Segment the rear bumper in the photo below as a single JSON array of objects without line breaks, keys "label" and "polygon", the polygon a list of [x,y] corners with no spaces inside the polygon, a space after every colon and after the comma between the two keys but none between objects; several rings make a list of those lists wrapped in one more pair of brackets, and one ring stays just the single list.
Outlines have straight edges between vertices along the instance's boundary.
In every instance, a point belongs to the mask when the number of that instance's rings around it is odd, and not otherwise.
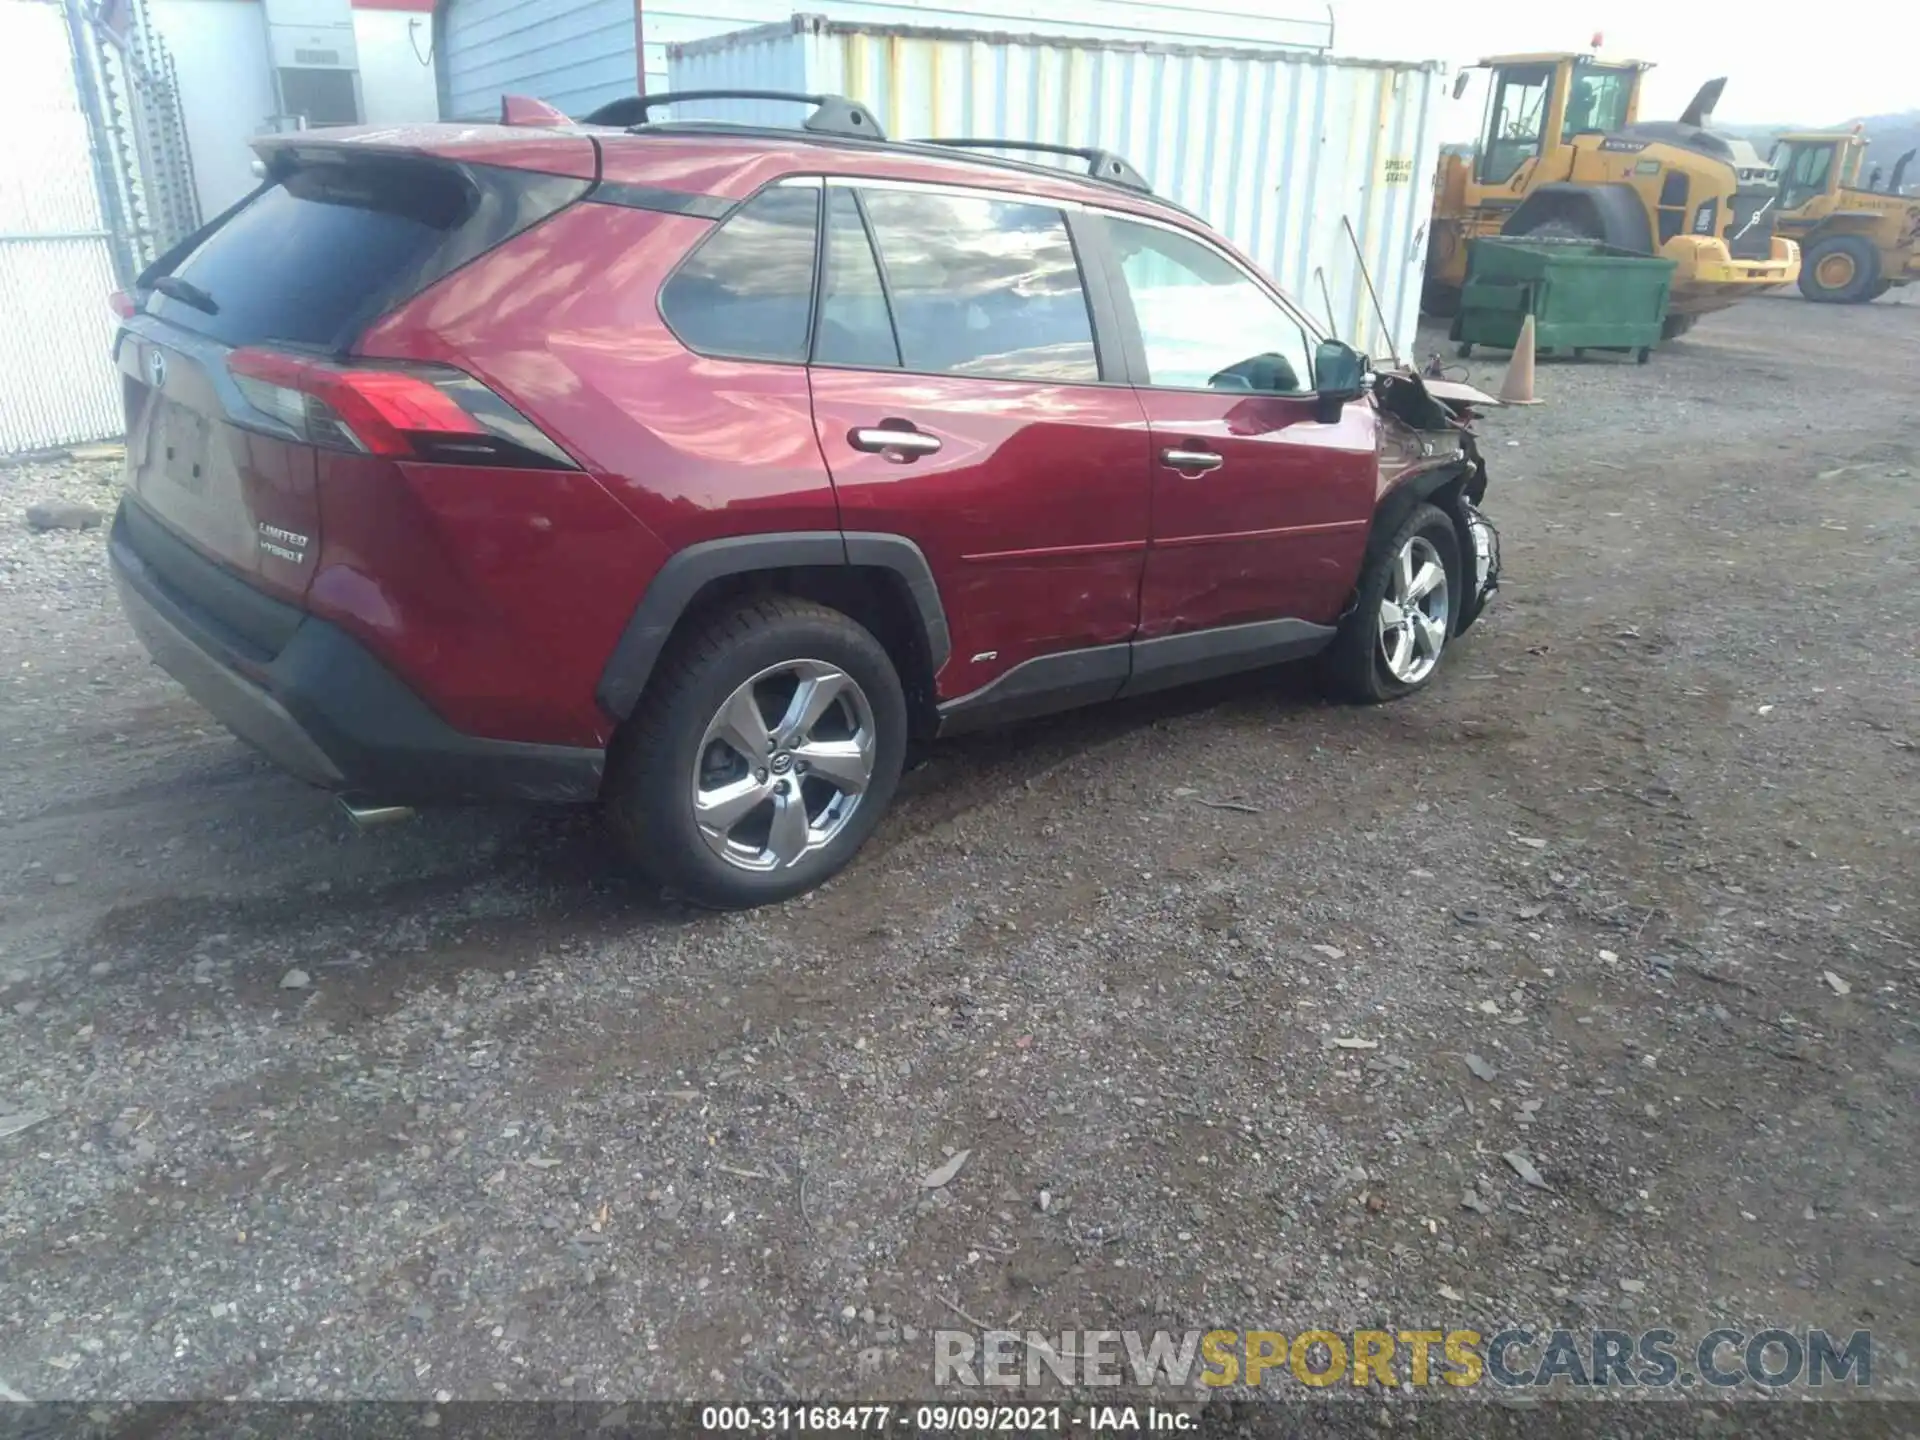
[{"label": "rear bumper", "polygon": [[[211,714],[290,773],[323,788],[351,792],[388,805],[497,801],[574,803],[597,798],[605,759],[601,750],[520,743],[475,737],[454,730],[365,648],[339,627],[247,589],[245,626],[229,625],[206,602],[237,587],[234,577],[170,538],[159,539],[150,520],[130,527],[125,503],[109,537],[110,564],[126,615],[149,654]],[[287,637],[270,654],[256,641],[265,609],[287,612],[272,618]]]}]

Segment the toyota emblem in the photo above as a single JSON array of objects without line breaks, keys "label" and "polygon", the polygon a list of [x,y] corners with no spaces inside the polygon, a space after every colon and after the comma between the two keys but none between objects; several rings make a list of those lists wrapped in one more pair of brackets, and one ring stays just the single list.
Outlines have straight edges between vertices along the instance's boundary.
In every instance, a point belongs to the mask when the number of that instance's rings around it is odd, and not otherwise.
[{"label": "toyota emblem", "polygon": [[156,348],[148,352],[147,369],[152,387],[156,390],[164,388],[167,374],[167,363],[164,352]]}]

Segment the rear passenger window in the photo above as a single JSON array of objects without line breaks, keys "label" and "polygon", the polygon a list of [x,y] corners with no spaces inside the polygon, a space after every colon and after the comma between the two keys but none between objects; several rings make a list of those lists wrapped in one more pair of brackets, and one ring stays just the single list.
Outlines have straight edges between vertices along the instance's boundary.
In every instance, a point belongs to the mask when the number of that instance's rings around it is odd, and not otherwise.
[{"label": "rear passenger window", "polygon": [[777,187],[761,193],[709,235],[676,271],[661,291],[660,310],[669,327],[688,348],[703,354],[753,360],[804,362],[813,282],[816,220],[821,190],[808,187]]},{"label": "rear passenger window", "polygon": [[817,364],[897,368],[902,362],[875,258],[854,192],[841,186],[828,191],[827,251],[819,333],[813,353]]},{"label": "rear passenger window", "polygon": [[909,371],[1087,384],[1100,378],[1089,311],[1064,214],[1052,206],[929,193],[875,189],[862,194],[884,269],[903,366]]}]

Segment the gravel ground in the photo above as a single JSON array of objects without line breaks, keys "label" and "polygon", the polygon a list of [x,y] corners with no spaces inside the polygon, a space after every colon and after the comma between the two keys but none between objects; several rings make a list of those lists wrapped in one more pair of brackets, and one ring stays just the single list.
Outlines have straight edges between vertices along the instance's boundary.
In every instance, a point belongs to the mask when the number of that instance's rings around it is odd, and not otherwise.
[{"label": "gravel ground", "polygon": [[[862,862],[820,894],[728,918],[669,909],[630,883],[585,816],[457,811],[362,836],[219,729],[145,660],[116,610],[99,532],[31,534],[21,514],[36,499],[112,500],[113,467],[62,461],[0,472],[0,1126],[0,1162],[0,1381],[33,1397],[896,1397],[930,1392],[933,1328],[978,1320],[1041,1327],[1548,1325],[1872,1329],[1879,1391],[1920,1388],[1916,983],[1920,978],[1920,561],[1915,542],[1920,312],[1771,301],[1712,318],[1651,363],[1542,364],[1543,407],[1499,414],[1486,427],[1507,589],[1428,694],[1375,711],[1328,707],[1290,670],[935,746]],[[962,1149],[966,1163],[937,1189],[924,1177]]]}]

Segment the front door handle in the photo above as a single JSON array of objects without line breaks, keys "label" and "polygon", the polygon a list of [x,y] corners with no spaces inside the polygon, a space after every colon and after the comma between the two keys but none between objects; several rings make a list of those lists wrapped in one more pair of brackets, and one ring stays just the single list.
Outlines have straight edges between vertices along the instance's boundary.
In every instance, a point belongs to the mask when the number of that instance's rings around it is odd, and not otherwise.
[{"label": "front door handle", "polygon": [[1162,451],[1162,462],[1170,468],[1186,473],[1204,473],[1220,468],[1224,463],[1224,457],[1213,451],[1175,447]]},{"label": "front door handle", "polygon": [[883,427],[854,428],[849,434],[849,442],[855,449],[880,455],[895,463],[909,463],[923,456],[937,453],[942,447],[942,441],[936,436],[915,429]]}]

